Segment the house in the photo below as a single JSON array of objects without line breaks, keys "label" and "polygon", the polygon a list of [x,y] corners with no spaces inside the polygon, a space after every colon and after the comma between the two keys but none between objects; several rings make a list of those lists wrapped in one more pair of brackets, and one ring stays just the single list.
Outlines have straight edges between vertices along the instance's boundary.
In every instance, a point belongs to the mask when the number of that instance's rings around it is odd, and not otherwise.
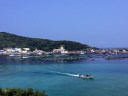
[{"label": "house", "polygon": [[22,53],[26,53],[30,51],[30,48],[23,48]]},{"label": "house", "polygon": [[14,51],[17,52],[21,53],[22,51],[22,49],[20,48],[14,48]]},{"label": "house", "polygon": [[12,48],[4,48],[3,50],[10,53],[10,52],[14,52],[16,51]]},{"label": "house", "polygon": [[65,54],[69,52],[65,50],[63,46],[62,46],[58,49],[53,49],[53,53],[61,54]]}]

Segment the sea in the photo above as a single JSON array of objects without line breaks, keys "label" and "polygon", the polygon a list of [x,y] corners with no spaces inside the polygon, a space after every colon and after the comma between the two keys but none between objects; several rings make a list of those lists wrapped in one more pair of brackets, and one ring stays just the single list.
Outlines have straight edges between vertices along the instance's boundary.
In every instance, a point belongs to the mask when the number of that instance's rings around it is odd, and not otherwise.
[{"label": "sea", "polygon": [[[105,60],[105,58],[101,57],[85,58],[85,59],[69,62],[59,62],[55,63],[49,62],[50,63],[38,62],[32,62],[28,61],[25,59],[11,59],[7,57],[0,57],[0,88],[20,88],[24,89],[29,88],[37,89],[41,91],[45,90],[46,94],[49,96],[128,96],[128,59],[112,60]],[[94,76],[94,79],[83,79],[78,77],[79,74],[88,74]]]}]

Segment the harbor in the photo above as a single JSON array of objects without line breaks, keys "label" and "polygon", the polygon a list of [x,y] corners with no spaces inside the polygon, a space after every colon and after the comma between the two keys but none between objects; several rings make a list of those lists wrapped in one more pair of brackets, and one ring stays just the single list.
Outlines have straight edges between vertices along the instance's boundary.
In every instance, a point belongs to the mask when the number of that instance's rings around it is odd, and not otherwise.
[{"label": "harbor", "polygon": [[[5,48],[2,50],[0,50],[0,57],[3,56],[7,57],[14,60],[15,59],[32,60],[40,61],[45,62],[70,62],[84,59],[97,57],[98,58],[102,57],[106,60],[114,60],[119,59],[117,60],[124,59],[128,59],[128,49],[122,49],[124,48],[120,49],[88,49],[85,51],[69,51],[63,48],[65,47],[62,46],[58,49],[52,49],[54,50],[50,52],[46,52],[41,50],[35,49],[34,51],[30,51],[30,48]],[[118,55],[122,56],[124,57],[118,57]],[[94,61],[92,58],[91,61]]]},{"label": "harbor", "polygon": [[[69,96],[79,96],[79,94],[82,90],[82,92],[81,96],[92,95],[90,96],[95,96],[96,94],[99,96],[109,96],[113,96],[114,93],[117,96],[122,96],[120,95],[127,96],[124,94],[128,94],[127,91],[125,93],[125,89],[127,89],[128,81],[127,83],[128,78],[127,73],[128,75],[128,69],[127,71],[128,65],[128,59],[124,60],[125,59],[119,60],[104,60],[106,59],[100,57],[96,58],[93,57],[80,60],[79,59],[76,63],[74,59],[72,62],[63,63],[63,62],[56,63],[58,62],[52,62],[46,63],[48,62],[43,62],[34,58],[32,60],[28,60],[32,58],[22,58],[16,59],[11,57],[3,56],[5,57],[0,57],[0,82],[1,88],[5,89],[6,88],[19,88],[26,89],[28,88],[39,89],[39,91],[45,90],[47,95],[48,94],[52,96],[66,96],[66,95],[68,91]],[[92,79],[88,79],[78,78],[79,74],[88,74],[95,77]],[[95,59],[92,62],[91,59]]]}]

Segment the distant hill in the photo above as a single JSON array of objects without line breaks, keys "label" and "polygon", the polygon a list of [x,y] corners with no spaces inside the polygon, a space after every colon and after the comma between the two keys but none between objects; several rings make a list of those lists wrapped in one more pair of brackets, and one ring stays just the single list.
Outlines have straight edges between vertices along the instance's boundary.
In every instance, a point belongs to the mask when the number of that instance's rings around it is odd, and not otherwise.
[{"label": "distant hill", "polygon": [[45,51],[51,51],[56,48],[58,48],[62,45],[64,45],[66,50],[72,51],[73,50],[86,50],[84,49],[89,48],[89,46],[85,44],[77,43],[79,42],[69,41],[56,41],[44,39],[32,38],[20,36],[12,34],[5,32],[0,32],[0,49],[6,48],[9,47],[15,47],[26,48],[26,47],[31,49],[32,50],[37,49]]}]

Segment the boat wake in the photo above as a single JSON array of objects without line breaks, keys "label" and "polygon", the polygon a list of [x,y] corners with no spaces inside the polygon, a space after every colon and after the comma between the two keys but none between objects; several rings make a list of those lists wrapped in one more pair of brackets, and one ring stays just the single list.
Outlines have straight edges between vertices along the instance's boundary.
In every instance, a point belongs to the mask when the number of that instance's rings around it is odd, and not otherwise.
[{"label": "boat wake", "polygon": [[[70,76],[79,77],[79,74],[75,74],[67,73],[60,72],[52,71],[47,71],[46,74],[52,74],[65,75]],[[43,69],[43,71],[44,71],[44,70]]]},{"label": "boat wake", "polygon": [[[61,72],[51,71],[45,71],[44,75],[45,74],[58,75],[70,76],[77,77],[85,79],[93,79],[93,76],[91,75],[78,74],[65,73]],[[44,71],[43,69],[42,71]]]},{"label": "boat wake", "polygon": [[56,72],[59,74],[66,75],[70,76],[79,77],[79,74],[72,74],[68,73]]}]

